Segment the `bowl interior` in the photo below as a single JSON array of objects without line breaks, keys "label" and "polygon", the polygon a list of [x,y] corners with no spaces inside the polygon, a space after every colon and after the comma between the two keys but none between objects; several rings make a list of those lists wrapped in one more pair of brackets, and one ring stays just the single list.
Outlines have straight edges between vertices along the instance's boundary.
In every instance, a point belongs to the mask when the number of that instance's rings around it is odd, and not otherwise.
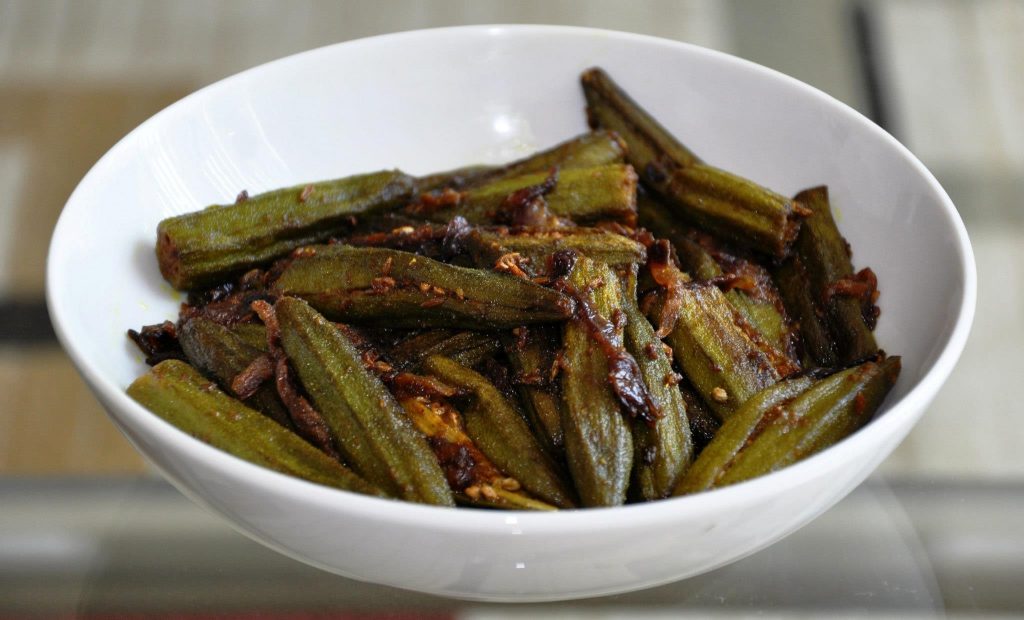
[{"label": "bowl interior", "polygon": [[686,45],[637,36],[577,29],[533,27],[477,27],[380,37],[317,50],[271,63],[215,84],[171,106],[127,136],[96,165],[70,199],[54,234],[48,268],[48,291],[51,314],[63,343],[94,389],[103,392],[120,424],[131,425],[147,414],[120,393],[146,366],[124,335],[126,329],[175,317],[181,297],[159,277],[153,252],[156,225],[161,218],[232,200],[244,188],[251,194],[281,186],[394,167],[418,174],[475,163],[501,162],[550,145],[586,130],[578,75],[589,66],[600,65],[704,160],[790,195],[812,185],[828,184],[840,227],[853,246],[856,266],[871,266],[878,274],[882,296],[878,340],[888,352],[903,355],[904,371],[886,411],[914,388],[944,354],[948,371],[963,344],[973,305],[973,261],[961,222],[936,181],[904,148],[851,109],[795,80],[735,58]]}]

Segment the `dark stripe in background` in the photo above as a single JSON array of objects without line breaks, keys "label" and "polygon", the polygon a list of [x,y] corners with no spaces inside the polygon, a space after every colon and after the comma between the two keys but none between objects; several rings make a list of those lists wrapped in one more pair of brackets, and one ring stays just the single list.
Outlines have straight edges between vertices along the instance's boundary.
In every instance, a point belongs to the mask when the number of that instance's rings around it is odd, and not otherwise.
[{"label": "dark stripe in background", "polygon": [[46,305],[43,300],[0,300],[0,346],[9,345],[23,346],[56,345],[57,341],[49,317]]},{"label": "dark stripe in background", "polygon": [[857,59],[862,78],[867,115],[878,125],[895,136],[890,110],[886,99],[882,65],[884,61],[883,54],[878,43],[879,37],[877,24],[873,19],[870,2],[858,2],[851,7],[851,24]]}]

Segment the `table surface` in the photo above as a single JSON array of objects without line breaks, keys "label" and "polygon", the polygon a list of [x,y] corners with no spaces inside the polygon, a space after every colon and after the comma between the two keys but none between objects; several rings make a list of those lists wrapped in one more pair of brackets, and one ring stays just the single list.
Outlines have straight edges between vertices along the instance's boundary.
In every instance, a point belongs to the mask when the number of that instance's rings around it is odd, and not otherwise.
[{"label": "table surface", "polygon": [[[353,0],[338,2],[323,0],[0,0],[0,233],[0,460],[0,613],[74,616],[206,614],[330,615],[391,614],[485,617],[588,614],[599,608],[606,617],[696,615],[957,615],[1024,614],[1024,476],[1022,404],[1013,391],[1024,334],[1024,235],[1024,67],[1024,0],[834,0],[647,0],[625,3],[612,0]],[[64,202],[84,173],[113,143],[148,116],[199,87],[251,66],[313,47],[386,32],[474,23],[549,23],[627,30],[695,43],[741,56],[805,80],[868,115],[910,147],[948,190],[968,227],[980,266],[977,320],[961,362],[921,423],[868,483],[812,525],[765,551],[713,573],[646,592],[541,608],[467,605],[345,580],[298,564],[250,542],[192,505],[156,477],[109,422],[52,337],[43,300],[45,256],[50,233]]]}]

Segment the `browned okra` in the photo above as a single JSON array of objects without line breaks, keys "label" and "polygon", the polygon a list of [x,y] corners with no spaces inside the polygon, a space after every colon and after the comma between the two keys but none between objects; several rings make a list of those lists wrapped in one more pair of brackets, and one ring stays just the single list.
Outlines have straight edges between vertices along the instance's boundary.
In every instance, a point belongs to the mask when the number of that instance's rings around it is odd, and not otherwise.
[{"label": "browned okra", "polygon": [[[559,170],[553,177],[549,171],[529,173],[514,177],[502,178],[458,192],[448,191],[440,195],[427,194],[407,208],[404,213],[437,222],[447,222],[458,215],[472,224],[503,223],[525,204],[532,205],[535,198],[542,196],[547,210],[554,216],[571,219],[579,224],[609,219],[634,221],[636,206],[635,200],[637,177],[631,166],[623,164],[609,164],[600,166]],[[527,198],[526,203],[521,202],[517,197]]]},{"label": "browned okra", "polygon": [[368,495],[387,496],[383,491],[280,425],[221,391],[198,371],[182,361],[168,360],[157,365],[130,385],[127,390],[128,395],[157,415],[186,433],[234,456],[276,471],[321,484]]},{"label": "browned okra", "polygon": [[[778,278],[780,287],[784,287],[784,299],[798,316],[808,351],[821,366],[837,363],[845,365],[872,355],[878,350],[872,331],[878,312],[874,304],[877,298],[876,280],[869,268],[855,274],[850,257],[850,248],[838,229],[832,215],[826,186],[819,186],[801,192],[794,198],[811,211],[794,246],[794,254]],[[813,332],[825,326],[829,334],[826,343],[818,343],[820,335]],[[807,294],[814,305],[814,312],[809,314],[804,298]],[[797,278],[804,278],[803,282],[797,283]]]},{"label": "browned okra", "polygon": [[578,228],[567,230],[517,230],[476,228],[464,237],[462,243],[469,251],[478,266],[486,268],[495,268],[509,255],[516,254],[524,260],[532,273],[539,275],[548,273],[548,259],[556,252],[562,250],[574,250],[594,260],[615,267],[625,266],[646,261],[646,252],[644,246],[633,239],[606,230],[593,228]]},{"label": "browned okra", "polygon": [[498,352],[501,348],[500,338],[492,332],[464,331],[441,329],[434,329],[421,332],[407,337],[398,342],[387,351],[387,356],[399,369],[413,371],[419,368],[421,362],[431,355],[444,355],[463,365],[471,367],[488,357]]},{"label": "browned okra", "polygon": [[392,208],[409,199],[413,185],[412,178],[398,171],[385,171],[281,189],[242,199],[233,204],[212,206],[202,210],[165,219],[157,227],[157,256],[162,276],[176,288],[189,290],[215,285],[233,275],[266,263],[298,247],[325,240],[345,229],[351,217]]},{"label": "browned okra", "polygon": [[424,369],[449,385],[460,388],[468,393],[466,405],[461,409],[467,434],[495,465],[519,481],[526,490],[537,497],[559,507],[568,508],[574,505],[571,492],[562,479],[555,464],[544,451],[530,430],[523,417],[517,410],[488,379],[476,372],[443,356],[433,355],[423,362]]},{"label": "browned okra", "polygon": [[742,450],[728,469],[717,481],[716,486],[723,486],[747,480],[782,468],[813,454],[838,441],[870,420],[896,381],[900,370],[900,358],[895,356],[879,361],[869,361],[822,379],[795,398],[782,405],[782,410],[767,427]]},{"label": "browned okra", "polygon": [[562,403],[555,380],[556,350],[560,345],[560,331],[556,325],[539,325],[515,327],[511,336],[503,339],[506,354],[509,360],[511,369],[515,374],[517,390],[534,433],[549,455],[561,459],[565,440],[562,429]]},{"label": "browned okra", "polygon": [[638,195],[638,214],[640,224],[661,238],[668,239],[672,244],[681,267],[697,281],[723,281],[728,285],[725,294],[727,300],[753,328],[775,348],[795,359],[794,332],[782,311],[782,304],[769,272],[761,266],[746,260],[731,257],[732,264],[728,274],[718,259],[676,223],[664,206],[651,197]]},{"label": "browned okra", "polygon": [[587,103],[588,120],[593,128],[601,127],[615,131],[628,145],[627,159],[634,167],[645,185],[656,192],[681,217],[731,242],[777,258],[785,256],[799,229],[800,210],[793,201],[746,179],[703,163],[688,149],[681,144],[634,101],[601,69],[594,68],[585,72],[581,79]]},{"label": "browned okra", "polygon": [[[616,328],[616,317],[621,315],[622,295],[616,275],[607,267],[577,254],[560,253],[557,259],[571,263],[564,269],[569,272],[564,281],[578,293],[577,314],[563,325],[561,386],[564,405],[562,423],[567,463],[583,506],[611,506],[624,504],[633,464],[633,440],[629,422],[624,415],[621,401],[611,385],[612,370],[608,351],[594,340],[600,337],[625,354],[621,330]],[[606,325],[611,325],[611,333],[597,333]]]},{"label": "browned okra", "polygon": [[782,410],[780,405],[806,391],[813,383],[813,379],[806,376],[783,381],[762,390],[747,400],[721,427],[674,489],[673,495],[682,495],[710,489],[723,476],[738,454],[770,421],[772,416],[780,415]]},{"label": "browned okra", "polygon": [[695,389],[722,420],[727,419],[740,405],[757,392],[775,383],[785,374],[779,368],[791,368],[791,363],[784,355],[754,338],[737,319],[735,312],[715,284],[690,282],[679,289],[679,319],[666,340],[671,347],[678,364]]},{"label": "browned okra", "polygon": [[[259,334],[261,347],[256,346],[239,326],[227,327],[201,316],[187,320],[178,331],[179,341],[190,363],[206,375],[215,378],[225,390],[231,392],[232,382],[258,358],[266,353],[266,334]],[[287,428],[293,427],[286,409],[280,400],[272,382],[264,382],[243,400],[249,405]],[[263,327],[255,327],[261,332]]]},{"label": "browned okra", "polygon": [[495,508],[537,510],[556,510],[555,506],[537,499],[523,490],[520,482],[513,477],[506,475],[477,447],[466,433],[460,414],[447,402],[422,396],[407,396],[400,398],[400,403],[416,427],[426,436],[431,447],[436,455],[459,504],[476,505]]},{"label": "browned okra", "polygon": [[379,378],[364,368],[360,353],[338,329],[301,299],[283,297],[273,306],[280,328],[281,344],[300,381],[330,429],[340,452],[355,471],[387,491],[406,500],[441,505],[453,505],[454,501],[440,466],[422,435],[413,427],[394,397]]},{"label": "browned okra", "polygon": [[638,364],[645,384],[661,410],[662,416],[651,423],[637,418],[632,420],[632,432],[634,447],[633,479],[631,492],[645,502],[667,497],[690,463],[694,452],[685,400],[678,387],[681,378],[673,370],[671,357],[665,350],[654,329],[640,310],[636,301],[636,276],[634,268],[628,276],[621,307],[626,319],[624,334],[626,348]]},{"label": "browned okra", "polygon": [[272,286],[274,293],[299,297],[333,320],[369,325],[405,328],[438,327],[457,327],[473,329],[507,328],[525,324],[564,320],[571,311],[571,302],[563,295],[524,279],[491,271],[458,267],[409,253],[380,248],[357,248],[341,245],[309,247],[290,262]]}]

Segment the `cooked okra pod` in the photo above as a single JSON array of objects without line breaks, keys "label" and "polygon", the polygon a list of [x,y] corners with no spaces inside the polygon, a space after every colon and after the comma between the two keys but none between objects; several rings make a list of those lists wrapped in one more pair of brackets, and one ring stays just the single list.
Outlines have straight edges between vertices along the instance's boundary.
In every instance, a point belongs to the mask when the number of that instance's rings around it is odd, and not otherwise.
[{"label": "cooked okra pod", "polygon": [[[561,365],[561,386],[564,405],[562,423],[567,463],[583,506],[612,506],[624,503],[633,463],[633,441],[629,422],[625,417],[619,400],[609,382],[610,369],[608,354],[594,343],[594,325],[583,317],[574,317],[565,323],[563,329],[563,361]],[[622,310],[622,294],[616,276],[608,267],[578,255],[566,281],[577,290],[599,319],[609,322]],[[609,336],[617,346],[622,347],[622,333],[617,331]]]},{"label": "cooked okra pod", "polygon": [[423,364],[426,370],[444,382],[468,392],[468,403],[462,410],[466,433],[496,466],[516,479],[530,493],[554,505],[565,508],[574,506],[571,493],[561,478],[554,463],[543,450],[520,413],[515,408],[488,379],[476,372],[443,356],[435,355],[426,359]]},{"label": "cooked okra pod", "polygon": [[229,454],[273,470],[321,484],[368,495],[387,496],[381,489],[367,481],[280,425],[221,391],[198,371],[187,364],[177,360],[167,360],[155,366],[128,387],[127,392],[133,399],[181,430]]},{"label": "cooked okra pod", "polygon": [[785,256],[799,229],[800,210],[793,201],[746,179],[703,163],[688,149],[681,144],[611,80],[604,71],[596,68],[583,73],[582,80],[589,122],[593,128],[602,127],[617,132],[628,146],[627,161],[633,165],[645,185],[656,192],[680,217],[727,240],[774,257]]},{"label": "cooked okra pod", "polygon": [[476,445],[466,433],[460,414],[448,403],[436,401],[420,396],[411,396],[400,399],[400,403],[413,423],[427,438],[444,471],[449,484],[456,495],[456,501],[461,504],[496,508],[534,510],[556,510],[556,506],[542,501],[524,491],[520,482],[513,477],[505,475]]},{"label": "cooked okra pod", "polygon": [[378,377],[365,369],[359,352],[337,328],[302,300],[286,297],[276,302],[274,308],[280,328],[281,344],[301,383],[331,430],[338,448],[353,469],[388,492],[407,500],[442,505],[453,505],[453,499],[442,471],[424,438],[411,424],[392,394]]},{"label": "cooked okra pod", "polygon": [[737,457],[734,462],[716,484],[721,487],[775,471],[802,459],[838,441],[870,420],[896,381],[900,370],[900,357],[890,357],[880,362],[870,361],[820,380],[801,394],[784,405],[778,415]]},{"label": "cooked okra pod", "polygon": [[276,294],[300,297],[333,320],[378,326],[416,328],[422,327],[507,328],[525,324],[563,320],[571,312],[571,302],[559,293],[524,279],[491,271],[458,267],[406,252],[377,248],[357,248],[341,245],[313,246],[293,259],[271,288]]},{"label": "cooked okra pod", "polygon": [[444,355],[463,365],[472,367],[484,359],[498,352],[501,348],[501,342],[493,333],[487,332],[461,331],[437,329],[422,332],[399,341],[388,352],[388,357],[402,370],[417,370],[422,361],[432,355]]},{"label": "cooked okra pod", "polygon": [[721,426],[673,491],[674,496],[707,490],[713,487],[726,471],[738,454],[763,427],[770,418],[781,414],[780,405],[806,391],[813,384],[813,379],[808,376],[783,381],[762,390],[750,398]]},{"label": "cooked okra pod", "polygon": [[[233,380],[250,366],[254,360],[266,353],[266,336],[262,327],[254,326],[253,336],[259,336],[259,345],[244,332],[251,330],[250,326],[240,329],[241,325],[226,327],[204,317],[195,317],[185,322],[178,331],[179,341],[190,363],[206,375],[214,378],[229,392]],[[286,428],[292,428],[291,420],[274,387],[272,382],[264,382],[249,396],[243,399],[249,406],[263,413]]]},{"label": "cooked okra pod", "polygon": [[646,257],[645,247],[635,240],[606,230],[590,228],[578,228],[565,231],[553,230],[539,230],[515,231],[478,228],[469,233],[463,241],[479,267],[493,268],[509,255],[518,254],[532,272],[539,275],[548,273],[547,260],[556,252],[563,250],[574,250],[596,261],[617,267],[643,262]]},{"label": "cooked okra pod", "polygon": [[556,350],[560,344],[560,333],[557,326],[540,325],[516,328],[510,336],[504,338],[505,351],[510,363],[511,370],[516,373],[517,390],[534,433],[549,455],[561,457],[563,452],[564,438],[562,427],[562,403],[555,380]]},{"label": "cooked okra pod", "polygon": [[[795,199],[811,211],[794,246],[795,265],[789,267],[807,278],[803,283],[815,305],[817,317],[822,317],[829,334],[827,342],[833,346],[835,359],[841,366],[872,355],[879,350],[871,331],[877,316],[877,309],[874,305],[877,293],[874,275],[868,268],[855,274],[851,263],[849,246],[839,231],[832,216],[826,187],[820,186],[799,193]],[[799,309],[802,305],[796,298],[802,293],[793,290],[793,283],[788,283],[786,299]],[[815,346],[810,349],[821,365],[826,365],[832,356]],[[801,322],[809,318],[808,325],[813,329],[814,318],[802,313],[798,317]],[[805,338],[813,342],[816,337],[812,334],[805,334]]]},{"label": "cooked okra pod", "polygon": [[325,240],[343,230],[349,223],[351,217],[395,207],[410,197],[414,179],[398,171],[385,171],[276,190],[243,199],[233,204],[212,206],[202,210],[165,219],[157,227],[157,255],[161,273],[175,288],[187,290],[211,286],[250,268],[264,264],[298,247]]},{"label": "cooked okra pod", "polygon": [[663,416],[651,423],[637,418],[632,420],[632,433],[634,444],[633,486],[631,492],[645,501],[660,499],[669,495],[679,478],[690,464],[693,454],[693,448],[686,405],[678,386],[681,377],[673,370],[671,356],[665,350],[654,329],[636,304],[636,278],[634,270],[628,277],[621,307],[626,319],[624,334],[625,346],[639,366],[645,384],[661,410]]},{"label": "cooked okra pod", "polygon": [[559,169],[554,176],[548,171],[529,173],[514,177],[502,178],[458,192],[448,192],[438,196],[426,195],[406,209],[407,214],[439,222],[447,222],[459,215],[472,224],[502,223],[518,217],[513,211],[523,207],[523,203],[508,203],[509,198],[521,191],[531,195],[533,188],[538,188],[535,193],[542,196],[547,209],[552,215],[570,219],[580,224],[607,219],[622,219],[634,221],[636,208],[635,197],[637,177],[631,166],[621,164],[609,164],[596,167]]}]

